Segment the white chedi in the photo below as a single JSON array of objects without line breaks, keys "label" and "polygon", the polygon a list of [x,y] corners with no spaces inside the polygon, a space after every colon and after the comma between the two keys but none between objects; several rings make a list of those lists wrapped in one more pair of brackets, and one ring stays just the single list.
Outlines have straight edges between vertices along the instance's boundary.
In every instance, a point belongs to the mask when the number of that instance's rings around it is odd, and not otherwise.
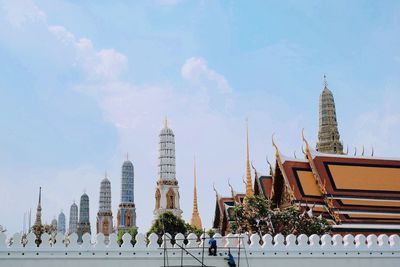
[{"label": "white chedi", "polygon": [[178,182],[176,178],[175,163],[175,136],[171,128],[169,127],[166,119],[164,126],[159,135],[159,154],[158,177],[157,185],[155,195],[156,202],[154,212],[155,217],[157,217],[162,213],[169,211],[180,217],[182,213],[179,201],[180,199]]}]

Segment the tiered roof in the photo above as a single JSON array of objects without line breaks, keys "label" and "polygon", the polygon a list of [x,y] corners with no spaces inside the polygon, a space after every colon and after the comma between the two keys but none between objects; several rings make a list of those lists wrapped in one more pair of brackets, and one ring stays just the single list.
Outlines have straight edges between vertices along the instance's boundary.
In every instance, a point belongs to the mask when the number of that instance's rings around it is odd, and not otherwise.
[{"label": "tiered roof", "polygon": [[[297,203],[300,208],[313,208],[314,214],[321,214],[334,222],[333,230],[339,232],[400,232],[400,159],[390,159],[371,157],[327,154],[318,152],[309,148],[307,143],[306,159],[294,159],[281,156],[278,152],[275,170],[276,174],[273,178],[274,189],[273,199],[278,205],[284,207],[288,200],[292,203]],[[285,199],[285,189],[292,193]]]}]

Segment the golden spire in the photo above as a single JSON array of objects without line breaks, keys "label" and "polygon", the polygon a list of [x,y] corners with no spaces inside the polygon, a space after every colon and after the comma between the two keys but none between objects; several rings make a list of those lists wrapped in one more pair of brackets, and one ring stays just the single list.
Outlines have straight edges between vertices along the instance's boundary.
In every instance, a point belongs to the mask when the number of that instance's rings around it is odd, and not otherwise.
[{"label": "golden spire", "polygon": [[254,195],[253,189],[252,186],[252,181],[250,167],[249,150],[248,131],[248,120],[246,120],[246,147],[247,151],[246,160],[246,196],[250,196]]},{"label": "golden spire", "polygon": [[193,204],[193,210],[192,214],[191,223],[190,224],[198,229],[202,229],[202,224],[198,209],[197,196],[197,189],[196,182],[197,184],[196,177],[196,161],[194,157],[194,185]]}]

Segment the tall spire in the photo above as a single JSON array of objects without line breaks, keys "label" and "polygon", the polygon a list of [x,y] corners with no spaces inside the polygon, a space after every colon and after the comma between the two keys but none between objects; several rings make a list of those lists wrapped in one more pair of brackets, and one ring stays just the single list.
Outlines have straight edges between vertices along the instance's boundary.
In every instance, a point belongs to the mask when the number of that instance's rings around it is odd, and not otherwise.
[{"label": "tall spire", "polygon": [[40,225],[42,224],[41,219],[41,210],[42,212],[41,203],[41,186],[39,189],[39,196],[37,209],[36,216],[35,225]]},{"label": "tall spire", "polygon": [[113,219],[111,207],[111,184],[106,174],[106,177],[102,179],[101,183],[100,184],[99,205],[99,209],[97,215],[97,224],[96,222],[97,233],[103,233],[107,238],[111,232],[112,234],[113,224]]},{"label": "tall spire", "polygon": [[246,153],[247,151],[246,158],[246,196],[251,196],[254,194],[252,186],[252,181],[250,167],[249,147],[248,134],[248,119],[246,119]]},{"label": "tall spire", "polygon": [[196,161],[194,157],[194,184],[193,203],[193,210],[190,224],[198,229],[202,229],[202,224],[198,209],[197,196],[197,188],[196,183],[197,185],[196,174]]},{"label": "tall spire", "polygon": [[159,152],[158,177],[157,186],[155,194],[156,206],[155,204],[154,214],[156,218],[162,213],[166,211],[170,211],[179,217],[181,217],[182,211],[180,208],[179,199],[179,186],[176,177],[175,140],[175,136],[172,129],[168,127],[168,123],[166,119],[159,135]]},{"label": "tall spire", "polygon": [[340,140],[340,136],[338,128],[334,98],[332,92],[328,88],[328,84],[326,79],[326,75],[324,75],[324,80],[323,84],[324,88],[320,96],[319,103],[319,126],[318,141],[316,149],[320,152],[324,153],[337,154],[343,154],[343,146]]},{"label": "tall spire", "polygon": [[[136,226],[136,210],[134,200],[134,165],[129,159],[127,153],[127,159],[122,163],[121,184],[121,198],[117,214],[117,226],[118,230],[122,230],[126,232],[131,228]],[[106,213],[108,217],[105,227],[101,228],[109,231],[102,231],[103,233],[107,232],[108,234],[111,233],[112,227],[111,198],[109,208],[106,209]]]}]

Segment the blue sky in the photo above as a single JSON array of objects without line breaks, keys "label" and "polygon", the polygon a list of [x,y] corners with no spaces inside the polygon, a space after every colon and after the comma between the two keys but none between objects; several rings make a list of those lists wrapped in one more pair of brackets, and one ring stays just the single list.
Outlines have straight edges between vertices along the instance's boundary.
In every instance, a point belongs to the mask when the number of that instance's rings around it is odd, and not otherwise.
[{"label": "blue sky", "polygon": [[230,178],[237,192],[244,189],[242,178],[245,172],[245,118],[249,117],[251,158],[259,172],[267,173],[266,155],[272,158],[271,136],[275,131],[278,144],[284,154],[290,155],[301,150],[300,131],[304,128],[309,141],[315,144],[318,124],[318,98],[322,88],[322,76],[327,73],[329,86],[335,97],[342,141],[351,151],[364,145],[369,152],[373,146],[377,155],[385,157],[399,156],[400,109],[398,103],[400,96],[400,3],[396,1],[188,1],[181,0],[127,1],[81,1],[37,0],[5,1],[0,2],[0,161],[0,202],[4,204],[0,217],[0,223],[14,233],[22,228],[23,215],[30,207],[35,211],[38,186],[44,186],[43,219],[48,222],[62,210],[69,216],[69,206],[86,190],[90,198],[92,231],[95,232],[95,214],[98,207],[98,192],[101,179],[107,170],[112,184],[114,213],[120,197],[120,167],[127,151],[135,166],[137,215],[140,231],[147,231],[153,218],[154,192],[157,176],[157,141],[163,118],[167,116],[176,135],[177,157],[177,175],[181,188],[181,203],[185,219],[190,219],[193,179],[193,154],[197,158],[199,206],[204,225],[210,228],[213,216],[214,204],[213,182],[221,194],[229,194],[226,179]]}]

